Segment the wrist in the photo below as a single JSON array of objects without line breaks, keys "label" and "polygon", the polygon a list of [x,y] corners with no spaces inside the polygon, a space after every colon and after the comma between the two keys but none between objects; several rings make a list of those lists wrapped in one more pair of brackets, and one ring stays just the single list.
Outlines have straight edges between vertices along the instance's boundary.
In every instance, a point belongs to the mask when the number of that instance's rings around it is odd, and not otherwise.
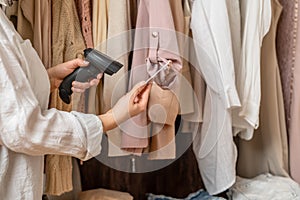
[{"label": "wrist", "polygon": [[51,87],[50,92],[52,92],[59,87],[58,81],[56,77],[55,79],[54,68],[49,68],[48,70],[47,68],[47,73],[49,78],[50,84]]},{"label": "wrist", "polygon": [[101,121],[102,121],[103,129],[104,132],[111,130],[117,127],[117,124],[115,119],[114,118],[112,111],[111,110],[106,113],[98,116]]}]

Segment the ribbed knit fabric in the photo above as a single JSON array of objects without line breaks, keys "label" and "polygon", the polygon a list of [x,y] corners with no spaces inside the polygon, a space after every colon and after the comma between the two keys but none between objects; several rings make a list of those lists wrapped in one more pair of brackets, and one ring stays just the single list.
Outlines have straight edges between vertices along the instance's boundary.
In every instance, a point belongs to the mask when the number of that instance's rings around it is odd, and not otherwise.
[{"label": "ribbed knit fabric", "polygon": [[92,13],[92,4],[91,0],[76,0],[76,4],[80,21],[83,35],[85,43],[87,48],[92,48],[94,47],[93,43],[92,28],[92,21],[91,17]]},{"label": "ribbed knit fabric", "polygon": [[60,195],[73,189],[72,180],[72,157],[68,156],[52,155],[47,155],[46,164],[45,162],[46,170],[46,177],[47,185],[46,183],[45,193],[52,195]]},{"label": "ribbed knit fabric", "polygon": [[[85,45],[81,30],[80,23],[75,3],[73,0],[52,0],[52,62],[53,66],[79,57],[83,57],[83,50],[85,49]],[[52,195],[59,195],[72,190],[72,158],[68,156],[52,155],[48,155],[46,158],[46,188],[45,193]],[[51,94],[50,105],[51,108],[55,108],[66,111],[72,111],[72,106],[79,100],[73,95],[71,104],[68,105],[62,102],[58,94],[58,89]]]},{"label": "ribbed knit fabric", "polygon": [[[52,64],[53,66],[79,57],[83,58],[83,50],[85,49],[85,45],[77,12],[75,2],[71,0],[64,0],[66,1],[58,0],[53,0],[52,3]],[[58,90],[51,93],[50,106],[61,110],[67,111],[71,111],[73,102],[68,105],[62,102],[58,94]]]}]

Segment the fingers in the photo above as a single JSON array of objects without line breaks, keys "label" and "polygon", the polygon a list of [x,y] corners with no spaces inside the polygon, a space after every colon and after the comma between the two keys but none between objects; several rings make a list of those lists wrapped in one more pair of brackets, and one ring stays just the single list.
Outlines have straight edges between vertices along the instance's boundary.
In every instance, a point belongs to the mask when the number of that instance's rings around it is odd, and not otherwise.
[{"label": "fingers", "polygon": [[75,81],[73,81],[72,84],[72,88],[71,88],[73,92],[82,93],[87,89],[90,87],[90,83],[88,82],[83,83]]},{"label": "fingers", "polygon": [[78,58],[76,59],[74,59],[70,61],[68,61],[64,63],[61,64],[64,65],[68,68],[71,69],[76,69],[78,67],[84,67],[88,66],[89,62],[86,61],[82,59]]},{"label": "fingers", "polygon": [[94,79],[90,81],[90,85],[93,86],[95,86],[99,84],[100,80],[103,76],[103,73],[101,73],[97,75],[97,79]]},{"label": "fingers", "polygon": [[83,67],[84,67],[88,66],[89,62],[79,58],[72,60],[71,63],[73,60],[73,63],[72,63],[75,68],[80,67],[78,66]]},{"label": "fingers", "polygon": [[90,86],[89,82],[84,82],[84,83],[76,81],[74,81],[73,80],[72,85],[74,88],[85,89],[89,88]]},{"label": "fingers", "polygon": [[131,92],[135,93],[139,93],[137,92],[140,91],[146,86],[146,82],[144,81],[142,81],[138,83],[131,89]]},{"label": "fingers", "polygon": [[147,84],[147,85],[139,94],[140,99],[140,103],[143,105],[147,105],[151,89],[152,85],[153,84]]},{"label": "fingers", "polygon": [[97,75],[97,79],[99,79],[99,80],[103,77],[103,73],[101,73]]},{"label": "fingers", "polygon": [[81,89],[72,87],[71,90],[75,93],[82,93],[86,90],[85,89]]},{"label": "fingers", "polygon": [[97,75],[97,78],[90,81],[90,86],[95,86],[99,84],[100,80],[103,76],[103,73],[101,73]]},{"label": "fingers", "polygon": [[134,102],[134,104],[139,103],[142,105],[147,105],[147,104],[149,97],[150,92],[152,85],[151,83],[149,84],[144,85],[139,88],[138,88],[137,92],[134,96],[133,104]]},{"label": "fingers", "polygon": [[94,80],[90,81],[89,85],[90,83],[90,86],[95,86],[99,84],[100,80],[96,79],[92,79]]},{"label": "fingers", "polygon": [[83,83],[82,82],[74,81],[72,83],[72,88],[71,88],[73,92],[83,93],[85,90],[93,86],[97,86],[99,84],[101,77],[102,79],[103,74],[101,73],[97,75],[97,79],[92,79],[91,81]]}]

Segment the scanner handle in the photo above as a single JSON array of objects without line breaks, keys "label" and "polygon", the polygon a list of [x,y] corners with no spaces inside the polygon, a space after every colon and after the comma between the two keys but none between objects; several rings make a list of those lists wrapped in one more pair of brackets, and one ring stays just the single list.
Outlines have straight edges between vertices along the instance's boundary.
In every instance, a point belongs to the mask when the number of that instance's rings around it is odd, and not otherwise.
[{"label": "scanner handle", "polygon": [[77,67],[72,73],[65,77],[61,84],[60,83],[59,90],[59,95],[62,100],[67,104],[70,104],[71,98],[71,94],[74,92],[71,90],[72,86],[72,82],[75,81],[76,77],[80,70],[80,67]]}]

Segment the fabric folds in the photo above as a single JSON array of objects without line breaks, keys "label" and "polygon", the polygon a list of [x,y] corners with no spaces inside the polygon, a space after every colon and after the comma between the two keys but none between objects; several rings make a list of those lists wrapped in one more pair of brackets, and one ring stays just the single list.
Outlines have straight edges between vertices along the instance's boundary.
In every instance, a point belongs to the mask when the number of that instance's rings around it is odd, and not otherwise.
[{"label": "fabric folds", "polygon": [[[84,39],[82,33],[79,19],[76,7],[75,1],[69,0],[51,0],[52,6],[52,62],[53,66],[79,57],[83,59],[83,51],[85,47]],[[72,184],[72,159],[70,156],[53,155],[49,156],[46,156],[46,165],[52,163],[52,167],[46,166],[46,175],[51,175],[46,177],[46,188],[45,193],[52,195],[60,195],[73,189]],[[57,89],[51,93],[50,104],[49,103],[50,108],[54,108],[65,111],[71,111],[77,106],[80,99],[80,94],[73,94],[71,104],[65,104],[60,98],[58,89]]]},{"label": "fabric folds", "polygon": [[50,89],[50,82],[46,71],[38,55],[32,46],[29,40],[23,40],[6,17],[2,10],[0,10],[0,47],[0,94],[0,125],[1,129],[0,140],[1,145],[0,148],[1,167],[0,178],[0,196],[4,199],[41,199],[43,191],[43,178],[44,156],[46,154],[70,155],[85,160],[97,155],[101,152],[102,126],[101,122],[97,116],[73,112],[73,113],[62,112],[55,109],[48,109],[48,105]]},{"label": "fabric folds", "polygon": [[17,30],[24,40],[29,38],[42,61],[45,67],[48,68],[52,66],[52,59],[51,61],[52,56],[51,43],[52,39],[51,24],[52,21],[51,16],[51,0],[38,1],[32,0],[17,0],[19,1],[14,3],[18,4],[17,23]]},{"label": "fabric folds", "polygon": [[232,128],[231,109],[240,105],[240,103],[235,84],[234,61],[232,49],[231,33],[227,7],[227,2],[223,2],[207,0],[201,0],[193,2],[191,25],[196,53],[196,57],[199,63],[196,67],[202,74],[207,85],[202,128],[195,135],[193,146],[203,181],[207,190],[211,194],[217,194],[227,189],[235,183],[235,164],[237,156],[237,151],[232,136]]},{"label": "fabric folds", "polygon": [[260,175],[262,173],[270,173],[279,176],[289,176],[289,167],[288,160],[289,156],[288,151],[288,137],[287,133],[284,108],[282,87],[281,82],[279,68],[277,61],[276,46],[276,39],[277,25],[282,9],[282,7],[277,0],[271,0],[272,10],[272,20],[270,30],[263,40],[261,52],[261,91],[262,95],[261,99],[260,116],[260,125],[258,129],[254,131],[253,137],[249,142],[242,139],[238,139],[238,144],[239,156],[237,164],[237,172],[239,176],[250,178]]},{"label": "fabric folds", "polygon": [[[139,4],[135,36],[133,59],[129,82],[129,89],[139,82],[147,80],[152,75],[170,59],[172,62],[172,67],[169,69],[161,72],[154,78],[154,82],[158,84],[161,88],[174,90],[179,87],[179,80],[177,79],[177,75],[182,67],[182,62],[179,53],[179,49],[170,4],[168,0],[159,1],[157,0],[141,0]],[[147,115],[145,111],[139,115],[134,117],[123,124],[121,126],[123,132],[122,137],[121,147],[126,150],[140,155],[147,146],[148,148],[148,139],[149,135],[147,121]],[[162,8],[164,12],[157,13],[157,10],[161,10]],[[170,153],[170,158],[174,158],[174,154]],[[156,104],[160,104],[159,99],[156,99]],[[174,139],[175,133],[172,133]]]},{"label": "fabric folds", "polygon": [[252,139],[254,129],[257,129],[259,125],[259,112],[261,97],[261,75],[260,70],[261,48],[263,37],[268,33],[271,22],[271,0],[256,0],[252,1],[242,0],[240,2],[241,12],[241,25],[242,39],[240,59],[239,65],[235,68],[236,80],[236,85],[241,103],[241,107],[233,110],[233,119],[234,135],[239,135],[242,139]]}]

